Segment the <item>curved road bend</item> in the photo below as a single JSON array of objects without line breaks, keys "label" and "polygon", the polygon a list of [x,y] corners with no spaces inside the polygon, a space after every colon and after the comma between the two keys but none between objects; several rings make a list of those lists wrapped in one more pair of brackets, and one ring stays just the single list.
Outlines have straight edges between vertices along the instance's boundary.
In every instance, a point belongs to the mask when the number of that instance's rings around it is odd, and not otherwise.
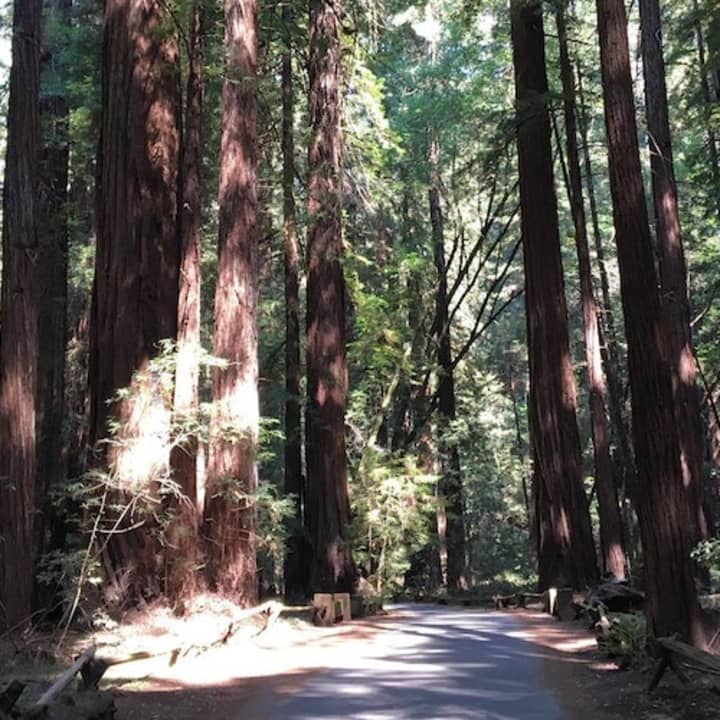
[{"label": "curved road bend", "polygon": [[262,711],[243,716],[267,720],[571,720],[561,710],[551,692],[543,685],[538,647],[519,637],[520,624],[509,615],[446,607],[448,606],[398,606],[402,616],[381,630],[362,655],[314,675],[289,700],[271,691],[262,698]]}]

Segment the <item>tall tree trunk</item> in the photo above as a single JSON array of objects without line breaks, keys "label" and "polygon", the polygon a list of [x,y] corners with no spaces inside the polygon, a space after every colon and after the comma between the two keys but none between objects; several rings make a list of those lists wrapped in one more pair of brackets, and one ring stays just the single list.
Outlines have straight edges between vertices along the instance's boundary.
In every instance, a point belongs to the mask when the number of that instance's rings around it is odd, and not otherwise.
[{"label": "tall tree trunk", "polygon": [[225,49],[226,77],[223,88],[223,106],[219,188],[220,221],[213,354],[229,364],[213,369],[213,401],[216,406],[212,430],[208,468],[205,519],[207,570],[210,586],[247,605],[258,601],[255,524],[256,514],[254,497],[258,482],[256,457],[259,425],[257,334],[257,10],[256,0],[225,0]]},{"label": "tall tree trunk", "polygon": [[534,452],[534,473],[539,573],[539,586],[564,585],[581,588],[597,580],[597,566],[588,506],[582,482],[580,445],[576,417],[576,393],[569,349],[567,317],[552,164],[550,125],[546,95],[548,91],[541,3],[513,0],[511,5],[512,37],[518,111],[517,136],[525,274],[530,380],[531,424]]},{"label": "tall tree trunk", "polygon": [[430,140],[429,161],[430,172],[429,205],[432,231],[434,260],[437,276],[435,323],[435,336],[438,371],[438,428],[440,439],[438,446],[440,455],[441,475],[439,486],[438,534],[441,554],[441,571],[449,591],[467,589],[466,572],[466,553],[463,492],[459,453],[457,444],[446,439],[456,418],[456,404],[448,300],[447,273],[444,242],[444,221],[442,209],[439,143],[436,134],[432,131]]},{"label": "tall tree trunk", "polygon": [[173,499],[173,510],[167,538],[173,551],[166,556],[166,585],[168,596],[174,600],[182,600],[194,592],[197,580],[199,511],[198,507],[197,474],[198,439],[192,429],[197,415],[199,402],[198,394],[200,342],[202,211],[202,180],[201,176],[202,154],[204,79],[203,66],[203,49],[204,17],[203,0],[195,0],[190,21],[188,68],[182,166],[182,210],[181,215],[177,349],[174,396],[174,422],[188,428],[182,430],[183,440],[171,449],[170,466],[181,496]]},{"label": "tall tree trunk", "polygon": [[691,333],[686,263],[682,242],[668,112],[660,12],[658,0],[641,0],[640,4],[646,107],[657,242],[660,258],[659,262],[662,314],[666,336],[666,347],[672,380],[675,415],[679,438],[682,475],[689,506],[691,540],[694,544],[710,536],[704,509],[704,434]]},{"label": "tall tree trunk", "polygon": [[[162,374],[146,373],[162,339],[175,339],[177,322],[179,244],[177,223],[180,141],[179,122],[180,94],[177,44],[169,29],[164,3],[159,0],[106,0],[103,70],[103,115],[98,175],[97,244],[90,343],[90,441],[94,445],[107,438],[110,422],[116,425],[112,444],[104,447],[98,462],[108,467],[115,486],[124,491],[124,503],[140,489],[150,495],[158,494],[157,480],[167,472],[171,408],[162,385]],[[107,588],[116,594],[116,599],[159,593],[163,561],[155,533],[151,531],[154,501],[142,513],[139,507],[134,522],[141,516],[146,525],[138,530],[113,535],[107,547],[106,565],[116,581]],[[129,394],[108,404],[122,388],[130,388]]]},{"label": "tall tree trunk", "polygon": [[620,377],[620,356],[609,282],[606,257],[599,225],[599,218],[592,163],[589,146],[589,122],[583,88],[583,76],[578,63],[577,70],[579,105],[579,128],[583,146],[583,161],[593,232],[593,243],[598,262],[602,300],[602,311],[599,315],[601,340],[601,349],[608,385],[608,395],[611,418],[615,427],[616,440],[620,454],[619,459],[623,469],[624,487],[626,491],[635,486],[634,475],[634,462],[629,440],[630,432],[624,407],[622,383]]},{"label": "tall tree trunk", "polygon": [[706,128],[707,147],[710,163],[710,169],[713,182],[713,188],[717,213],[720,215],[720,163],[717,137],[711,116],[713,99],[707,73],[706,60],[707,60],[705,38],[701,20],[702,16],[698,0],[693,0],[693,7],[695,18],[695,33],[700,73],[700,84],[704,106],[703,111]]},{"label": "tall tree trunk", "polygon": [[629,564],[633,556],[637,556],[639,549],[636,520],[629,499],[637,487],[636,471],[632,452],[630,427],[627,415],[621,371],[619,344],[611,298],[606,257],[599,225],[599,217],[589,142],[589,120],[584,96],[582,70],[577,62],[577,72],[579,108],[579,128],[583,146],[583,164],[590,211],[593,240],[599,271],[602,302],[598,316],[601,346],[601,356],[607,382],[607,396],[615,443],[614,461],[622,481],[622,505],[624,522],[626,558]]},{"label": "tall tree trunk", "polygon": [[309,115],[311,132],[308,162],[307,311],[307,371],[306,448],[307,485],[305,510],[307,527],[312,548],[311,573],[311,589],[316,592],[349,591],[355,583],[356,573],[349,537],[349,505],[344,423],[347,395],[347,376],[345,338],[345,296],[341,218],[342,202],[342,144],[340,122],[340,38],[341,6],[328,0],[310,0],[310,51],[309,66],[310,82]]},{"label": "tall tree trunk", "polygon": [[[64,431],[65,404],[64,389],[66,334],[68,247],[68,108],[62,87],[62,71],[59,58],[59,37],[50,37],[44,32],[44,64],[54,81],[50,92],[41,93],[40,112],[42,143],[39,161],[38,235],[40,250],[38,261],[38,278],[40,283],[38,381],[36,426],[38,459],[36,487],[39,509],[35,519],[36,553],[38,558],[50,550],[56,549],[64,534],[64,520],[59,514],[50,490],[61,486],[66,477],[67,465]],[[46,5],[46,21],[51,18],[64,32],[69,24],[70,0],[47,0]]]},{"label": "tall tree trunk", "polygon": [[687,506],[682,481],[678,434],[674,415],[671,375],[668,367],[650,230],[642,180],[630,67],[626,12],[623,0],[605,0],[597,5],[606,126],[608,139],[610,180],[628,351],[628,361],[632,400],[633,436],[638,477],[637,507],[645,565],[648,628],[654,635],[665,636],[677,631],[686,639],[703,644],[696,590],[690,568],[690,537],[687,526]]},{"label": "tall tree trunk", "polygon": [[42,0],[14,0],[12,46],[3,203],[2,248],[2,285],[0,303],[0,599],[0,627],[11,627],[30,619],[33,576],[33,522],[35,507],[36,455],[35,404],[37,381],[39,291],[36,265],[38,254],[38,231],[36,223],[38,182],[38,154],[40,141],[39,90]]},{"label": "tall tree trunk", "polygon": [[577,136],[575,84],[568,47],[564,5],[558,5],[556,13],[564,107],[571,203],[574,224],[582,309],[592,435],[594,451],[595,473],[600,525],[600,536],[604,571],[620,579],[625,578],[625,555],[623,547],[622,525],[612,467],[609,431],[606,413],[606,398],[605,379],[602,366],[598,311],[592,284],[592,277]]},{"label": "tall tree trunk", "polygon": [[284,570],[285,594],[288,599],[303,599],[307,594],[307,572],[303,525],[303,497],[304,493],[302,473],[301,382],[299,305],[299,283],[300,263],[297,232],[296,209],[294,191],[295,166],[294,127],[294,90],[292,60],[292,29],[294,21],[293,6],[289,2],[282,7],[282,19],[285,32],[281,77],[282,93],[282,122],[284,250],[285,306],[286,342],[285,351],[285,376],[286,388],[285,411],[285,449],[284,458],[285,468],[284,487],[286,494],[293,496],[293,513],[289,527]]}]

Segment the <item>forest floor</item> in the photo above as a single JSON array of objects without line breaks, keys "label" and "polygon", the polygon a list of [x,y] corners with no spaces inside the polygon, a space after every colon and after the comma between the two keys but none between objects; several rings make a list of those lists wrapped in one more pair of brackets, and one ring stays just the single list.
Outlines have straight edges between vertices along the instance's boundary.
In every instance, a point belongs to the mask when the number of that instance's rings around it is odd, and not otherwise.
[{"label": "forest floor", "polygon": [[692,684],[688,687],[682,685],[671,671],[667,671],[657,689],[652,694],[647,691],[653,666],[622,670],[600,653],[593,634],[588,631],[583,622],[561,623],[543,614],[524,611],[512,611],[513,616],[523,621],[523,637],[548,650],[543,667],[543,674],[548,687],[553,690],[571,717],[580,717],[587,720],[720,720],[720,696],[713,690],[708,677],[694,676]]},{"label": "forest floor", "polygon": [[[258,617],[246,622],[225,643],[209,648],[224,632],[239,610],[230,604],[208,600],[184,618],[176,618],[165,608],[153,608],[126,616],[120,626],[108,625],[107,629],[92,636],[101,654],[117,657],[140,651],[151,651],[154,657],[111,667],[106,676],[108,685],[117,690],[118,720],[204,720],[209,717],[225,720],[271,720],[270,707],[279,707],[325,677],[332,678],[332,668],[352,667],[359,657],[380,657],[397,642],[397,629],[413,615],[412,606],[395,608],[387,615],[326,628],[314,627],[300,612],[284,617],[265,629],[266,618]],[[547,688],[569,719],[596,720],[711,720],[720,717],[720,697],[705,683],[696,680],[690,688],[683,687],[669,671],[654,694],[647,694],[648,674],[639,670],[620,671],[599,653],[593,636],[580,624],[558,622],[541,613],[508,610],[500,620],[502,632],[513,637],[511,642],[522,643],[523,655],[532,655],[541,672],[540,684]],[[57,675],[59,667],[42,661],[44,654],[36,645],[34,666],[18,661],[19,655],[6,645],[0,648],[0,678]],[[90,638],[77,636],[67,648],[68,657],[89,643]],[[173,647],[193,648],[187,655],[173,658]],[[468,617],[478,618],[478,611],[469,611]]]}]

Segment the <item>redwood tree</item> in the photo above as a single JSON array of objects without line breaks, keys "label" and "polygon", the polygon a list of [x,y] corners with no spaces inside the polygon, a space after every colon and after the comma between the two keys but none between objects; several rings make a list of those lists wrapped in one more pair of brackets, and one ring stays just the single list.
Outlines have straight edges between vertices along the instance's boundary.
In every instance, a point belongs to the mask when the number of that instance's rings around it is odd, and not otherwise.
[{"label": "redwood tree", "polygon": [[[157,494],[154,478],[166,471],[168,456],[166,440],[171,410],[164,397],[159,378],[151,374],[144,386],[132,382],[136,372],[147,370],[161,340],[175,337],[177,324],[178,271],[178,235],[177,220],[180,143],[179,120],[180,96],[177,45],[162,0],[106,0],[104,22],[103,91],[103,115],[98,165],[97,243],[90,343],[90,439],[95,444],[107,437],[109,421],[117,424],[116,444],[101,448],[100,465],[106,465],[123,491]],[[132,595],[158,592],[162,558],[147,514],[143,529],[114,535],[107,547],[107,561],[118,581],[114,590]],[[119,390],[132,386],[130,394],[109,404]]]},{"label": "redwood tree", "polygon": [[2,250],[2,292],[0,303],[0,599],[0,627],[11,627],[30,619],[33,570],[33,528],[36,464],[35,403],[37,386],[38,326],[39,291],[37,274],[38,232],[36,224],[38,181],[38,152],[40,140],[39,93],[42,0],[14,0],[12,45],[3,203]]},{"label": "redwood tree", "polygon": [[181,496],[175,499],[168,539],[173,551],[166,556],[166,581],[169,597],[178,599],[191,594],[196,583],[198,506],[197,485],[197,460],[198,440],[192,429],[198,409],[200,330],[202,204],[202,183],[201,179],[204,81],[203,72],[203,47],[204,19],[203,0],[195,0],[191,15],[188,43],[188,64],[182,166],[182,210],[181,214],[177,350],[173,409],[176,423],[187,427],[177,445],[172,448],[170,458],[171,470]]},{"label": "redwood tree", "polygon": [[629,380],[631,386],[633,438],[638,476],[638,490],[635,497],[642,541],[645,568],[646,604],[649,630],[660,637],[676,632],[695,643],[703,644],[696,590],[690,570],[690,537],[680,463],[679,442],[674,414],[671,374],[668,366],[651,237],[641,171],[630,66],[626,11],[623,0],[604,0],[597,5],[602,77],[609,158],[610,181],[628,352]]},{"label": "redwood tree", "polygon": [[284,570],[285,596],[292,599],[302,599],[307,593],[307,574],[303,528],[303,488],[302,465],[300,329],[299,312],[299,278],[300,266],[294,188],[295,170],[294,119],[294,90],[292,60],[292,30],[294,15],[292,4],[288,2],[282,7],[282,20],[285,32],[281,76],[282,109],[283,211],[285,308],[286,341],[285,346],[285,406],[284,491],[293,497],[293,514],[289,523]]},{"label": "redwood tree", "polygon": [[675,414],[680,445],[681,468],[689,506],[691,540],[694,544],[709,537],[709,531],[703,503],[704,473],[704,433],[691,332],[686,264],[682,241],[668,112],[660,10],[658,0],[641,0],[640,4],[647,127],[650,156],[655,219],[655,232],[659,257],[662,314],[666,336],[666,345],[672,380]]},{"label": "redwood tree", "polygon": [[342,187],[340,109],[340,38],[341,6],[329,0],[311,0],[309,73],[310,77],[309,114],[311,132],[308,160],[308,190],[306,360],[307,384],[306,431],[306,524],[312,549],[310,576],[311,589],[316,592],[350,591],[355,581],[356,573],[349,538],[349,506],[344,422],[347,398],[347,378],[345,336],[345,291],[343,271],[343,246],[341,229]]},{"label": "redwood tree", "polygon": [[256,0],[225,0],[225,79],[223,87],[222,128],[218,196],[219,212],[218,273],[215,298],[215,316],[213,336],[213,355],[226,363],[213,369],[212,391],[214,410],[208,466],[204,525],[207,577],[212,589],[232,595],[238,603],[251,604],[257,601],[255,515],[254,494],[257,488],[256,452],[259,422],[257,336],[257,67],[258,60]]},{"label": "redwood tree", "polygon": [[448,284],[444,240],[444,224],[442,204],[438,137],[433,131],[430,141],[429,163],[430,169],[429,206],[432,231],[434,263],[437,275],[437,286],[435,296],[435,337],[438,371],[437,403],[440,440],[438,447],[440,453],[441,477],[439,482],[438,535],[440,550],[441,575],[449,590],[466,589],[466,554],[463,491],[459,451],[456,443],[447,441],[445,437],[451,430],[451,424],[456,418],[456,404],[449,310]]},{"label": "redwood tree", "polygon": [[623,546],[622,527],[610,453],[610,436],[606,412],[606,395],[605,380],[602,364],[598,306],[596,302],[593,287],[577,135],[575,84],[568,48],[565,12],[563,5],[558,5],[556,12],[565,123],[569,187],[579,274],[590,411],[595,467],[595,475],[598,503],[603,570],[619,579],[625,578],[625,557]]},{"label": "redwood tree", "polygon": [[597,566],[588,506],[582,482],[580,445],[576,419],[576,393],[568,340],[568,328],[552,162],[542,11],[542,3],[513,0],[511,7],[512,37],[518,111],[517,143],[520,180],[521,219],[523,240],[530,385],[530,418],[534,451],[535,515],[540,588],[563,584],[581,588],[597,580]]},{"label": "redwood tree", "polygon": [[66,316],[68,292],[68,169],[69,153],[68,130],[69,110],[63,84],[66,59],[63,63],[61,34],[68,31],[71,0],[45,0],[45,27],[43,41],[42,71],[49,77],[49,82],[41,86],[40,112],[42,144],[39,157],[38,238],[40,249],[37,268],[40,285],[38,381],[36,430],[38,447],[37,485],[39,512],[35,518],[36,551],[39,556],[49,550],[58,549],[62,542],[64,520],[57,511],[54,495],[48,490],[60,488],[66,477],[67,459],[64,447],[65,383]]}]

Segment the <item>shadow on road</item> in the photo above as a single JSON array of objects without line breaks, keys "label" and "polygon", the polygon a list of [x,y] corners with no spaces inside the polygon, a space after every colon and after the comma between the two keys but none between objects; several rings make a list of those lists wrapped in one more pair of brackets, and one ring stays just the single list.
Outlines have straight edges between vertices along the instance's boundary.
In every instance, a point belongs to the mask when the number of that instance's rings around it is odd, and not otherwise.
[{"label": "shadow on road", "polygon": [[154,691],[128,694],[125,702],[120,702],[121,718],[135,719],[135,709],[142,707],[144,720],[210,720],[342,720],[353,718],[366,720],[572,720],[562,710],[554,695],[543,685],[542,658],[558,659],[558,654],[522,637],[523,625],[510,615],[473,610],[415,605],[398,607],[399,616],[390,623],[366,624],[377,631],[357,645],[352,655],[328,647],[324,671],[301,669],[296,673],[259,677],[218,686],[165,689],[155,684]]}]

